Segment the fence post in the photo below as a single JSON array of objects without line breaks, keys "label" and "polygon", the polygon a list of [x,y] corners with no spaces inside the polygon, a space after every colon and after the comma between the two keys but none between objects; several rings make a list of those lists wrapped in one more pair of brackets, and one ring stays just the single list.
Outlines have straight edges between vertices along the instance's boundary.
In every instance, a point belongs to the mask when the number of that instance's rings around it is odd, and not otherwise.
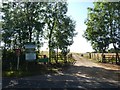
[{"label": "fence post", "polygon": [[89,53],[89,57],[91,60],[91,53]]},{"label": "fence post", "polygon": [[106,55],[102,54],[102,62],[105,63],[106,61],[105,56]]}]

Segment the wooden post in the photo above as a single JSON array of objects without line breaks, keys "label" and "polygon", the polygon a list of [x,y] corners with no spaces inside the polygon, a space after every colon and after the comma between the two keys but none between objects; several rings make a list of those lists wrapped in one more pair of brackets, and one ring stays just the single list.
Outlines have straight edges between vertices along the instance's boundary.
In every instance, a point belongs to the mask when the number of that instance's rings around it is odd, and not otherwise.
[{"label": "wooden post", "polygon": [[17,70],[19,70],[19,57],[18,55],[17,64]]},{"label": "wooden post", "polygon": [[15,50],[17,57],[17,70],[19,70],[19,66],[20,54],[20,49],[15,49]]}]

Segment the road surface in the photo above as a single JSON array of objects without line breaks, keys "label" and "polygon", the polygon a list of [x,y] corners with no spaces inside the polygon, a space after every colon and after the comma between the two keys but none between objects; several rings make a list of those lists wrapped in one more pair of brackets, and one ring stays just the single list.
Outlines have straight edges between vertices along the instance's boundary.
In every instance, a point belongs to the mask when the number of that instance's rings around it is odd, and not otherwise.
[{"label": "road surface", "polygon": [[119,88],[120,84],[120,66],[109,64],[103,64],[95,63],[92,61],[84,58],[77,54],[73,54],[73,58],[76,60],[75,64],[66,69],[63,70],[58,72],[57,74],[50,74],[34,76],[21,78],[5,78],[5,76],[2,80],[2,85],[3,90],[5,89],[3,88],[17,88],[21,89],[26,88],[37,88],[35,89],[44,88],[80,88],[84,90],[97,88],[101,89],[100,88],[112,89],[113,90],[113,89],[117,90]]}]

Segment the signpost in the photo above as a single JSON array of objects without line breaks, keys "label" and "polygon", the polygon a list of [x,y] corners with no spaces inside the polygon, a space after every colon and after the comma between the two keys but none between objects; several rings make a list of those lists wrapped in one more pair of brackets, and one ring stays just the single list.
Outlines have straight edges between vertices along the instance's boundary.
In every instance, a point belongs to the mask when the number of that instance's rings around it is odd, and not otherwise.
[{"label": "signpost", "polygon": [[25,55],[25,59],[28,61],[32,61],[36,60],[36,55],[35,48],[36,48],[35,44],[31,43],[29,43],[25,45],[25,53],[26,51]]},{"label": "signpost", "polygon": [[20,53],[20,49],[15,49],[15,52],[17,56],[17,70],[19,70],[19,63]]}]

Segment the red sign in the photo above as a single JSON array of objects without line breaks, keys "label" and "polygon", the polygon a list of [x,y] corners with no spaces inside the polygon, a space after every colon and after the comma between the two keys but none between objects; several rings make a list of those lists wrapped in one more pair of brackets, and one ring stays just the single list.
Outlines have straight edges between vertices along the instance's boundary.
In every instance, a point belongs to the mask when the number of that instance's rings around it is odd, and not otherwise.
[{"label": "red sign", "polygon": [[15,49],[15,54],[16,52],[17,56],[20,56],[20,49]]}]

